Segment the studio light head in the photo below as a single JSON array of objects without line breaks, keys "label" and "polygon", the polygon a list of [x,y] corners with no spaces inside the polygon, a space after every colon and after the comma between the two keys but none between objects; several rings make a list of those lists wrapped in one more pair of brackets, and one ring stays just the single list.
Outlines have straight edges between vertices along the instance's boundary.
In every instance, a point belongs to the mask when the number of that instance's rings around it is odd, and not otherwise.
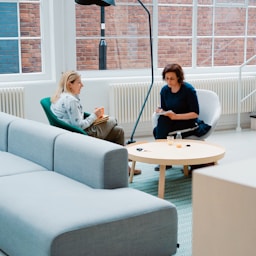
[{"label": "studio light head", "polygon": [[76,3],[82,5],[90,5],[95,4],[99,6],[106,6],[115,5],[115,0],[75,0]]}]

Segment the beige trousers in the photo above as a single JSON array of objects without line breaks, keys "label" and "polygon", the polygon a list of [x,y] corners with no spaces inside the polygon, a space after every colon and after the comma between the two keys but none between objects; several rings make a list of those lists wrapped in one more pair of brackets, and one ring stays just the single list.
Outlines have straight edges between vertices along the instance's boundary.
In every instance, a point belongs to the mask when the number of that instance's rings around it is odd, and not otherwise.
[{"label": "beige trousers", "polygon": [[102,139],[115,143],[119,144],[123,146],[124,146],[124,131],[122,127],[118,126],[117,121],[115,118],[111,117],[110,116],[107,122],[104,122],[97,125],[93,125],[86,129],[84,130],[89,134],[87,135],[95,137],[101,139]]}]

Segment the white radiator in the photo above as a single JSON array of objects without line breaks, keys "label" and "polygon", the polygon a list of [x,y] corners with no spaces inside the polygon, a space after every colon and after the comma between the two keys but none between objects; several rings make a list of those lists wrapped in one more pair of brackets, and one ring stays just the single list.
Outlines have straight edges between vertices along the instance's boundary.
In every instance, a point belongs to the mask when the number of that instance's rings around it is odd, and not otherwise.
[{"label": "white radiator", "polygon": [[24,89],[23,87],[19,87],[1,88],[0,86],[0,111],[20,117],[24,118]]},{"label": "white radiator", "polygon": [[[130,124],[134,124],[136,121],[148,91],[151,82],[138,82],[136,83],[113,83],[110,87],[110,114],[116,117],[118,121],[121,125]],[[222,108],[222,115],[227,114],[236,114],[238,105],[237,93],[238,89],[238,78],[217,78],[213,79],[195,79],[187,81],[192,84],[195,88],[215,91],[219,96]],[[164,83],[162,80],[154,83],[149,97],[139,122],[151,122],[152,114],[160,102],[160,90]],[[242,82],[242,98],[247,95],[252,91],[256,89],[256,77],[245,77]],[[256,100],[256,93],[241,104],[241,113],[251,112],[254,111]]]}]

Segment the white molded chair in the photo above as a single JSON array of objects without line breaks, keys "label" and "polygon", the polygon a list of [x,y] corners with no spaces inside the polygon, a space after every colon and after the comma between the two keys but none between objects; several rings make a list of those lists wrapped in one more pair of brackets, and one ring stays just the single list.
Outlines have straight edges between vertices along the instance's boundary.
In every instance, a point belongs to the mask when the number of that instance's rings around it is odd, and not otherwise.
[{"label": "white molded chair", "polygon": [[214,91],[202,89],[196,89],[198,98],[200,112],[199,115],[199,119],[203,120],[207,124],[211,125],[211,129],[203,136],[199,137],[193,136],[188,137],[187,139],[199,139],[201,140],[206,138],[210,136],[216,127],[217,123],[220,118],[221,114],[221,105],[219,99],[219,97]]},{"label": "white molded chair", "polygon": [[[199,105],[200,112],[199,115],[199,119],[203,120],[207,124],[211,125],[211,129],[203,136],[199,137],[195,136],[191,136],[185,138],[187,139],[192,139],[203,140],[210,136],[211,134],[214,130],[221,115],[221,106],[218,95],[214,92],[210,90],[200,89],[196,89]],[[152,120],[153,126],[154,127],[156,126],[157,122],[157,117],[153,114]]]}]

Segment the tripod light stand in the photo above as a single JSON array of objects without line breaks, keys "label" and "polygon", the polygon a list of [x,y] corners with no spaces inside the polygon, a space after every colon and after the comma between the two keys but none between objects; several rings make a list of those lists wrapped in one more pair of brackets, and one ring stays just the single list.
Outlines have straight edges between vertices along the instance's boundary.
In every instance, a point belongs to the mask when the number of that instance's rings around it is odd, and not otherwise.
[{"label": "tripod light stand", "polygon": [[154,83],[154,75],[153,58],[153,52],[152,37],[151,20],[151,16],[149,11],[145,6],[140,0],[138,0],[138,1],[147,13],[148,15],[149,31],[150,47],[151,65],[151,83],[150,85],[147,93],[143,104],[139,113],[138,117],[136,121],[130,138],[127,143],[130,144],[135,142],[133,139],[135,132],[142,114],[149,96]]}]

